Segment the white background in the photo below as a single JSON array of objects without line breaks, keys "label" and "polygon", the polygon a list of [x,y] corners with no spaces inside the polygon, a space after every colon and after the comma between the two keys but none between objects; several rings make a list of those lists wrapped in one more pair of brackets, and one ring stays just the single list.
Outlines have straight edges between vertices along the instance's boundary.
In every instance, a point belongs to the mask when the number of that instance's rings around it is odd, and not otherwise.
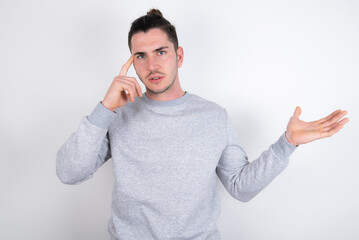
[{"label": "white background", "polygon": [[[218,187],[222,202],[222,210],[218,226],[224,240],[359,239],[359,196],[358,192],[359,174],[358,110],[359,70],[359,1],[306,1],[168,1],[32,0],[0,0],[0,145],[1,149],[0,176],[0,239],[34,239],[39,240],[88,239],[109,239],[107,227],[110,211],[113,177],[111,161],[103,166],[90,181],[74,186],[64,185],[57,178],[55,171],[55,158],[57,150],[103,97],[113,79],[129,56],[127,37],[131,22],[152,7],[158,7],[167,19],[176,26],[180,43],[185,53],[184,63],[179,74],[182,85],[185,90],[216,102],[227,109],[235,124],[242,145],[252,161],[284,132],[287,122],[298,104],[303,110],[302,119],[307,121],[319,119],[339,108],[348,110],[350,121],[341,132],[331,138],[300,146],[292,156],[288,168],[261,193],[248,203],[243,203],[231,198],[218,180]],[[136,76],[132,67],[129,74]]]}]

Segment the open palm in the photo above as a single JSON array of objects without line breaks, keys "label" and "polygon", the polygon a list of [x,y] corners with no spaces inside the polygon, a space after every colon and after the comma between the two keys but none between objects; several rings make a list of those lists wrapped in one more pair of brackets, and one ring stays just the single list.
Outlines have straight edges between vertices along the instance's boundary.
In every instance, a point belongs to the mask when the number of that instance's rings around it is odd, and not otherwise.
[{"label": "open palm", "polygon": [[349,120],[348,118],[341,119],[348,113],[345,111],[339,110],[335,111],[326,117],[316,121],[310,122],[306,122],[299,119],[301,112],[301,108],[297,106],[292,117],[291,117],[287,126],[286,135],[287,141],[293,145],[298,145],[308,143],[313,141],[319,139],[331,136],[340,130]]}]

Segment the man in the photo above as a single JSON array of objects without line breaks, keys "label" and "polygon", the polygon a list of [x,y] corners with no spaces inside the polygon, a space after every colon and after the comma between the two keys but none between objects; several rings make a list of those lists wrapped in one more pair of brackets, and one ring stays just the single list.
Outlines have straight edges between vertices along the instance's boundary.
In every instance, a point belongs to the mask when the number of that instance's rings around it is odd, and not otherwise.
[{"label": "man", "polygon": [[[234,128],[225,110],[216,104],[182,90],[177,72],[183,61],[183,48],[179,47],[175,29],[162,15],[158,10],[152,9],[147,15],[140,17],[132,23],[128,38],[131,56],[109,88],[104,98],[96,107],[90,115],[82,120],[79,128],[70,137],[57,153],[57,173],[62,182],[69,184],[79,183],[91,177],[99,167],[112,157],[115,179],[112,206],[112,216],[109,222],[109,232],[112,239],[221,239],[216,224],[220,210],[220,202],[216,187],[216,175],[231,195],[240,201],[249,201],[274,179],[286,166],[290,155],[298,145],[310,142],[320,138],[331,136],[342,128],[348,119],[342,119],[346,112],[339,110],[320,120],[308,123],[299,120],[301,109],[297,107],[287,126],[286,132],[257,159],[249,163],[245,153],[238,143]],[[145,86],[147,91],[143,95],[140,86],[135,78],[126,75],[132,63],[138,76]]]}]

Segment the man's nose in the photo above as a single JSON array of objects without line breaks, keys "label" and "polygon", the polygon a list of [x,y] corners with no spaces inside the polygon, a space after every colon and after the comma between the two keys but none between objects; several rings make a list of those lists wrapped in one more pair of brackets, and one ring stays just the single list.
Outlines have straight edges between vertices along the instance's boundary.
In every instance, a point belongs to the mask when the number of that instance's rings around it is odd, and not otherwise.
[{"label": "man's nose", "polygon": [[153,70],[157,70],[159,69],[159,65],[157,60],[153,57],[148,57],[147,61],[148,69],[148,70],[153,71]]}]

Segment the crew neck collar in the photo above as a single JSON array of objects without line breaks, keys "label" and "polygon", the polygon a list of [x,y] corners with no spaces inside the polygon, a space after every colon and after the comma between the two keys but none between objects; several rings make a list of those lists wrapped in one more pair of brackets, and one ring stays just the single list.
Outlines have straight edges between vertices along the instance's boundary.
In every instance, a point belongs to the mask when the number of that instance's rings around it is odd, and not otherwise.
[{"label": "crew neck collar", "polygon": [[191,96],[191,94],[187,92],[185,92],[185,94],[181,97],[173,100],[165,101],[158,101],[149,99],[146,94],[145,95],[144,93],[142,98],[147,104],[158,107],[170,107],[174,106],[179,105],[187,101]]}]

